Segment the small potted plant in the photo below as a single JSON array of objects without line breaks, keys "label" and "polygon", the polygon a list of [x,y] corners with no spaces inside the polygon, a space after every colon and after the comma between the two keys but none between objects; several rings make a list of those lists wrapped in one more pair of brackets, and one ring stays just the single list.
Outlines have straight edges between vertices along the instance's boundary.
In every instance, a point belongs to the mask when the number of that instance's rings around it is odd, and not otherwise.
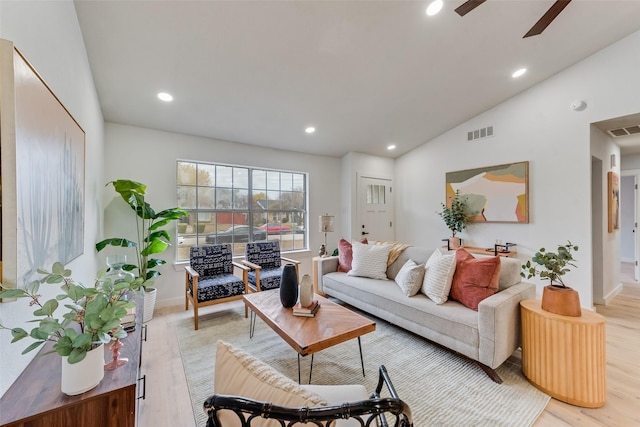
[{"label": "small potted plant", "polygon": [[533,256],[531,260],[522,265],[521,277],[529,279],[536,276],[543,280],[549,280],[550,284],[543,289],[542,302],[542,309],[557,314],[577,317],[581,316],[581,309],[578,292],[564,284],[562,277],[569,272],[571,267],[576,268],[573,252],[578,251],[579,247],[569,241],[564,245],[559,245],[556,252],[547,251],[543,247]]},{"label": "small potted plant", "polygon": [[449,240],[449,249],[455,249],[461,247],[461,239],[455,235],[456,233],[461,232],[465,229],[469,222],[469,218],[467,198],[460,195],[459,191],[456,191],[455,195],[451,200],[450,205],[442,203],[442,210],[438,213],[452,233],[452,237]]},{"label": "small potted plant", "polygon": [[[122,297],[131,290],[138,290],[143,280],[139,279],[114,283],[107,278],[106,271],[100,271],[93,287],[86,287],[74,280],[71,276],[72,272],[57,261],[50,271],[38,270],[43,277],[32,282],[23,289],[1,289],[0,298],[28,298],[30,306],[36,306],[31,322],[36,325],[29,332],[19,327],[10,328],[0,324],[0,329],[10,329],[13,343],[28,337],[34,340],[21,354],[25,354],[38,348],[48,342],[53,342],[50,353],[56,353],[62,357],[62,376],[61,391],[69,395],[80,394],[93,388],[102,380],[104,373],[104,344],[127,336],[121,325],[122,320],[128,313],[127,309],[136,305]],[[60,284],[61,294],[45,302],[41,302],[40,287],[45,284]]]},{"label": "small potted plant", "polygon": [[124,270],[137,272],[137,276],[143,279],[142,288],[145,292],[144,307],[144,322],[151,320],[155,304],[157,289],[153,287],[153,279],[161,274],[156,268],[167,261],[152,256],[163,252],[170,246],[171,236],[164,227],[173,221],[189,215],[186,210],[176,207],[156,212],[145,199],[147,185],[131,180],[117,180],[107,183],[113,185],[114,189],[132,209],[137,231],[136,242],[122,237],[104,239],[96,244],[96,249],[99,253],[108,246],[135,248],[137,264],[128,264],[124,266]]}]

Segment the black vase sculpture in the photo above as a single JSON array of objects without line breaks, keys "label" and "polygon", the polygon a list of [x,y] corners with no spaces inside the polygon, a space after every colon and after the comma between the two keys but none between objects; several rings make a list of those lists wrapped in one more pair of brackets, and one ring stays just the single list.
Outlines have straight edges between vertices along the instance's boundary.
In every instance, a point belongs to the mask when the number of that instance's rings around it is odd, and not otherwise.
[{"label": "black vase sculpture", "polygon": [[298,281],[296,269],[294,264],[286,264],[283,269],[280,284],[280,296],[281,304],[286,308],[291,308],[296,304],[298,297]]}]

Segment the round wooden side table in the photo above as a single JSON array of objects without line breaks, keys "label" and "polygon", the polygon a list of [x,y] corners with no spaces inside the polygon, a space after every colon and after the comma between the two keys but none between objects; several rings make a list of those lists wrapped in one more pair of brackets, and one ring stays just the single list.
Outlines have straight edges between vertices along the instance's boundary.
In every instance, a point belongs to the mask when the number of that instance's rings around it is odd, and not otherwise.
[{"label": "round wooden side table", "polygon": [[562,316],[542,310],[540,300],[525,300],[520,302],[522,325],[522,371],[533,386],[559,400],[582,407],[595,408],[603,406],[606,400],[605,318],[597,313],[582,309],[581,317]]}]

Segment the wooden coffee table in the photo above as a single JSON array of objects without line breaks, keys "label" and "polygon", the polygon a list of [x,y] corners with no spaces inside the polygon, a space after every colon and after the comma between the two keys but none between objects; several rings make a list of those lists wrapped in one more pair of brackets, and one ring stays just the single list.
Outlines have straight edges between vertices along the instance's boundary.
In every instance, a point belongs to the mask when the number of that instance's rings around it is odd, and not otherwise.
[{"label": "wooden coffee table", "polygon": [[298,379],[300,383],[300,356],[312,355],[309,377],[310,384],[313,365],[313,356],[316,352],[358,337],[358,342],[363,375],[365,375],[360,336],[375,330],[375,322],[361,315],[318,295],[314,295],[321,305],[314,317],[300,317],[292,315],[292,308],[284,308],[280,302],[279,289],[274,289],[243,295],[244,302],[251,311],[250,335],[252,338],[255,325],[255,315],[259,317],[268,325],[298,353]]}]

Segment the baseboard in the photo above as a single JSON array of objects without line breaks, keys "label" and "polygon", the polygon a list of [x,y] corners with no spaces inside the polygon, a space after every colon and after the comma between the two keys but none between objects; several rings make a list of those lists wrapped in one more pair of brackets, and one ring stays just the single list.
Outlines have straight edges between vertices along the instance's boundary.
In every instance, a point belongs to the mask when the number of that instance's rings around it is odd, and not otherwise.
[{"label": "baseboard", "polygon": [[605,306],[609,304],[623,289],[623,286],[621,282],[619,285],[610,292],[602,299],[594,300],[595,305],[596,304],[605,305]]}]

